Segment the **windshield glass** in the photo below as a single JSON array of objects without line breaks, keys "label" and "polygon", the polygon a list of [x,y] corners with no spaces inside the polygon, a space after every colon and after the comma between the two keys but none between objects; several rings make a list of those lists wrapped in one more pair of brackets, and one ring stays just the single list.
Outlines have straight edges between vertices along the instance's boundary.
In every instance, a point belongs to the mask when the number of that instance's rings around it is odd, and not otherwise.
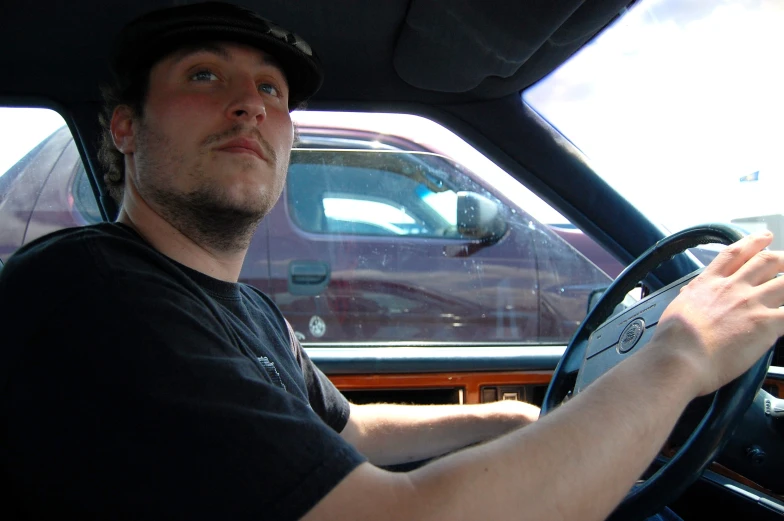
[{"label": "windshield glass", "polygon": [[524,93],[524,100],[584,152],[595,171],[620,193],[657,224],[672,232],[704,222],[734,222],[750,232],[764,226],[779,234],[778,243],[784,246],[784,210],[779,200],[784,186],[784,154],[780,143],[784,133],[784,76],[781,71],[781,51],[784,47],[784,2],[777,0],[645,0],[634,5],[620,19],[555,72]]}]

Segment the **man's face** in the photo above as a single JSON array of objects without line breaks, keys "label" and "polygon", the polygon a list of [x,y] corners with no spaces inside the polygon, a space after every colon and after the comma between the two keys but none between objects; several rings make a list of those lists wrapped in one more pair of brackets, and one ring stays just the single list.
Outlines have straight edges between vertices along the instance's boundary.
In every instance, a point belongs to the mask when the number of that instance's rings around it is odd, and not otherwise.
[{"label": "man's face", "polygon": [[270,56],[256,49],[238,44],[216,44],[175,52],[154,65],[150,72],[148,93],[143,114],[136,120],[132,178],[138,193],[156,211],[167,217],[167,212],[188,212],[188,204],[197,206],[207,219],[236,216],[239,220],[256,217],[255,224],[272,208],[280,195],[285,180],[293,138],[293,128],[288,108],[288,87],[285,76]]}]

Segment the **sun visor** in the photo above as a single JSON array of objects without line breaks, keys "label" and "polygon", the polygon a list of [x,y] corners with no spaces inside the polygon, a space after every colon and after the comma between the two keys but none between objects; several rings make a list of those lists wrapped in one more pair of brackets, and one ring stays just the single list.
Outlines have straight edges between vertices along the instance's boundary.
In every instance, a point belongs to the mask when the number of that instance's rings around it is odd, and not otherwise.
[{"label": "sun visor", "polygon": [[579,0],[533,0],[510,2],[488,2],[484,0],[466,0],[451,2],[440,0],[413,0],[397,41],[393,59],[395,68],[401,79],[415,87],[434,91],[460,93],[475,90],[488,78],[501,79],[520,77],[519,73],[529,59],[541,50],[583,38],[579,45],[618,14],[618,1],[602,2]]}]

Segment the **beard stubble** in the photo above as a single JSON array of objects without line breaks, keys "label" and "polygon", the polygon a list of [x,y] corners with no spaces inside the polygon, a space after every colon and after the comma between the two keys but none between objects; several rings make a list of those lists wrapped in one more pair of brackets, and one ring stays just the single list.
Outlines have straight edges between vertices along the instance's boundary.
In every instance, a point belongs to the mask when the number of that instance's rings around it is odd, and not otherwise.
[{"label": "beard stubble", "polygon": [[[246,250],[261,220],[273,207],[281,193],[290,158],[290,152],[281,158],[255,127],[250,129],[237,125],[225,131],[208,136],[198,147],[196,160],[191,163],[184,152],[175,149],[168,138],[142,123],[137,134],[137,148],[146,152],[137,155],[136,170],[136,187],[143,199],[169,223],[193,241],[208,249],[228,253]],[[250,135],[260,143],[275,178],[271,184],[272,189],[253,197],[240,201],[233,199],[203,167],[210,158],[212,145],[241,136],[247,137]],[[168,176],[187,176],[192,178],[190,185],[196,187],[187,192],[178,191]],[[258,168],[258,161],[248,158],[237,157],[238,167],[244,170]],[[182,171],[185,164],[194,164],[193,169]],[[221,174],[213,171],[212,176]]]}]

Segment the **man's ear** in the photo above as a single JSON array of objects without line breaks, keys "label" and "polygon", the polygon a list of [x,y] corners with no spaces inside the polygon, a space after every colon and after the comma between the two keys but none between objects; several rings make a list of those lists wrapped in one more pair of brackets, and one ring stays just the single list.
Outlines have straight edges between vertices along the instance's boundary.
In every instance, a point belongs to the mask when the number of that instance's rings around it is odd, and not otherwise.
[{"label": "man's ear", "polygon": [[134,136],[135,125],[134,114],[130,107],[123,105],[119,105],[114,110],[111,121],[110,128],[115,147],[123,154],[130,154],[135,152],[135,134]]}]

